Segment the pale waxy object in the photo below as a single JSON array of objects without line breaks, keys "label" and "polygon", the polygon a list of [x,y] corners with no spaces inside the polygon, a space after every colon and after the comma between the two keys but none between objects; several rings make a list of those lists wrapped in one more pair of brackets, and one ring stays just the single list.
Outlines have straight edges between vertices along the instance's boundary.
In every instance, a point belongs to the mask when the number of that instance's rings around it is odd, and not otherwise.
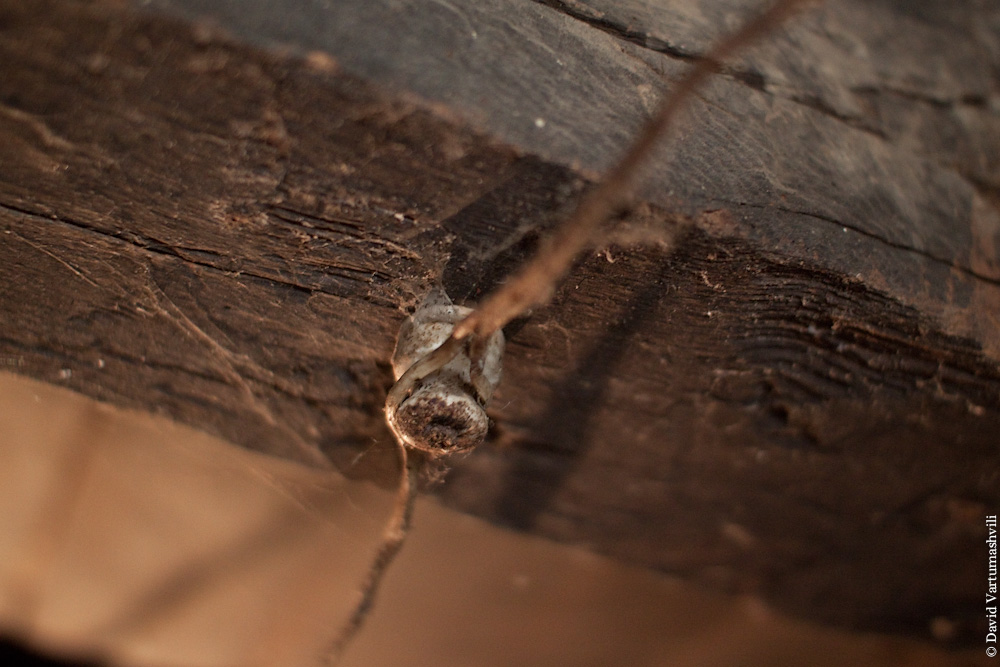
[{"label": "pale waxy object", "polygon": [[[498,330],[482,341],[471,340],[445,365],[415,382],[397,406],[388,406],[387,415],[390,425],[406,446],[436,457],[470,450],[484,441],[490,423],[484,408],[499,384],[504,340],[502,332]],[[454,305],[442,289],[437,288],[428,294],[417,310],[401,325],[392,359],[393,374],[398,381],[411,366],[431,353],[448,339],[456,324],[472,312],[470,308]]]}]

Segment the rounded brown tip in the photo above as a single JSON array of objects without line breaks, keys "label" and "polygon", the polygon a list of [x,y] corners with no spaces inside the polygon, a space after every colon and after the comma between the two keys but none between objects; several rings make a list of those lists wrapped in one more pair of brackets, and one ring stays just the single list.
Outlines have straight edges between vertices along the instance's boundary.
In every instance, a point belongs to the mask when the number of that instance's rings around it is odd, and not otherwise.
[{"label": "rounded brown tip", "polygon": [[419,387],[400,404],[396,412],[396,427],[405,435],[412,446],[428,454],[439,455],[455,453],[471,449],[482,443],[488,431],[489,420],[483,407],[457,382],[457,378],[445,376],[432,379]]}]

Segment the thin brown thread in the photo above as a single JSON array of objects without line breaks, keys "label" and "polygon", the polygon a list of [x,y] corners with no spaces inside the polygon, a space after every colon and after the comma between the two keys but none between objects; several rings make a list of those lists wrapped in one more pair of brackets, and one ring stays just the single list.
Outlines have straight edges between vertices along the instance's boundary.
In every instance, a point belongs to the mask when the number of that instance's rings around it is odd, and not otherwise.
[{"label": "thin brown thread", "polygon": [[724,60],[777,27],[809,0],[778,0],[765,11],[745,24],[740,30],[719,42],[680,80],[672,93],[666,96],[655,114],[640,131],[636,139],[621,159],[598,186],[585,196],[572,214],[527,265],[457,324],[449,337],[437,348],[413,364],[389,390],[386,401],[387,422],[395,437],[401,464],[401,479],[393,514],[386,527],[384,537],[362,586],[360,600],[326,656],[325,665],[335,665],[360,629],[373,605],[382,579],[404,542],[410,526],[416,493],[415,466],[408,463],[407,448],[414,445],[395,423],[397,409],[419,381],[446,365],[473,341],[483,340],[529,309],[545,304],[578,255],[591,243],[599,226],[632,196],[643,165],[691,96],[721,65]]},{"label": "thin brown thread", "polygon": [[470,335],[487,336],[528,310],[546,303],[551,297],[557,284],[568,271],[575,257],[589,245],[599,225],[610,217],[633,194],[641,168],[693,93],[714,73],[719,70],[724,60],[772,30],[794,13],[806,0],[779,0],[767,10],[747,23],[738,31],[715,45],[678,83],[675,89],[665,97],[655,114],[641,130],[631,147],[600,184],[583,198],[574,212],[560,227],[552,238],[526,266],[490,296],[454,328],[452,337],[460,340]]},{"label": "thin brown thread", "polygon": [[344,652],[361,628],[375,601],[380,584],[389,567],[403,546],[411,524],[417,488],[417,465],[408,457],[406,447],[397,440],[397,449],[400,459],[401,473],[393,513],[386,525],[381,543],[359,592],[359,599],[351,614],[326,652],[323,664],[330,666],[338,664]]}]

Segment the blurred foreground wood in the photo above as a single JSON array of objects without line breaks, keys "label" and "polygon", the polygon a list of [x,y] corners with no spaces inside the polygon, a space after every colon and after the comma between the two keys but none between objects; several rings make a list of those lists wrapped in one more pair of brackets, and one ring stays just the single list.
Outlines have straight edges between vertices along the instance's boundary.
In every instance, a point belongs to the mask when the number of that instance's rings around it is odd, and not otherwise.
[{"label": "blurred foreground wood", "polygon": [[[0,633],[55,660],[46,664],[152,666],[309,665],[348,609],[392,497],[366,484],[246,451],[163,419],[107,406],[60,388],[0,372],[0,411],[12,416],[0,425]],[[624,663],[641,666],[782,665],[859,665],[949,667],[972,664],[978,650],[949,653],[926,642],[825,628],[784,617],[756,599],[707,592],[685,582],[575,548],[501,529],[423,499],[418,507],[419,527],[391,574],[370,622],[346,656],[344,665],[532,666]],[[0,643],[0,659],[9,660],[14,646]],[[49,546],[41,559],[38,545]]]},{"label": "blurred foreground wood", "polygon": [[[985,561],[983,517],[1000,509],[1000,236],[997,97],[1000,10],[990,3],[885,2],[831,2],[721,74],[653,169],[642,202],[578,268],[552,305],[509,328],[505,379],[493,406],[494,440],[458,465],[439,494],[444,504],[529,533],[567,542],[729,592],[751,593],[796,616],[857,628],[927,634],[964,644],[981,642]],[[612,3],[479,3],[462,15],[435,3],[342,2],[324,11],[310,3],[216,2],[211,23],[192,20],[204,9],[194,2],[157,2],[143,14],[118,1],[0,1],[0,364],[120,405],[166,414],[245,447],[389,484],[394,460],[381,414],[394,335],[407,310],[437,281],[457,300],[476,300],[522,260],[594,174],[607,165],[675,74],[752,5]]]}]

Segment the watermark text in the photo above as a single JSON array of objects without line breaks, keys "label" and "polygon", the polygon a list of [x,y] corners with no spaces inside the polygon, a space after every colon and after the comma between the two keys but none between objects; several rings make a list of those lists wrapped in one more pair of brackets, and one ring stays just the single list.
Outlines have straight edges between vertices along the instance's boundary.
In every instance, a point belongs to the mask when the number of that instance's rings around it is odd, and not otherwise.
[{"label": "watermark text", "polygon": [[985,520],[987,532],[986,540],[988,560],[986,594],[986,610],[987,631],[985,643],[987,656],[996,658],[997,652],[998,630],[998,616],[997,611],[998,605],[997,534],[997,515],[988,515]]}]

